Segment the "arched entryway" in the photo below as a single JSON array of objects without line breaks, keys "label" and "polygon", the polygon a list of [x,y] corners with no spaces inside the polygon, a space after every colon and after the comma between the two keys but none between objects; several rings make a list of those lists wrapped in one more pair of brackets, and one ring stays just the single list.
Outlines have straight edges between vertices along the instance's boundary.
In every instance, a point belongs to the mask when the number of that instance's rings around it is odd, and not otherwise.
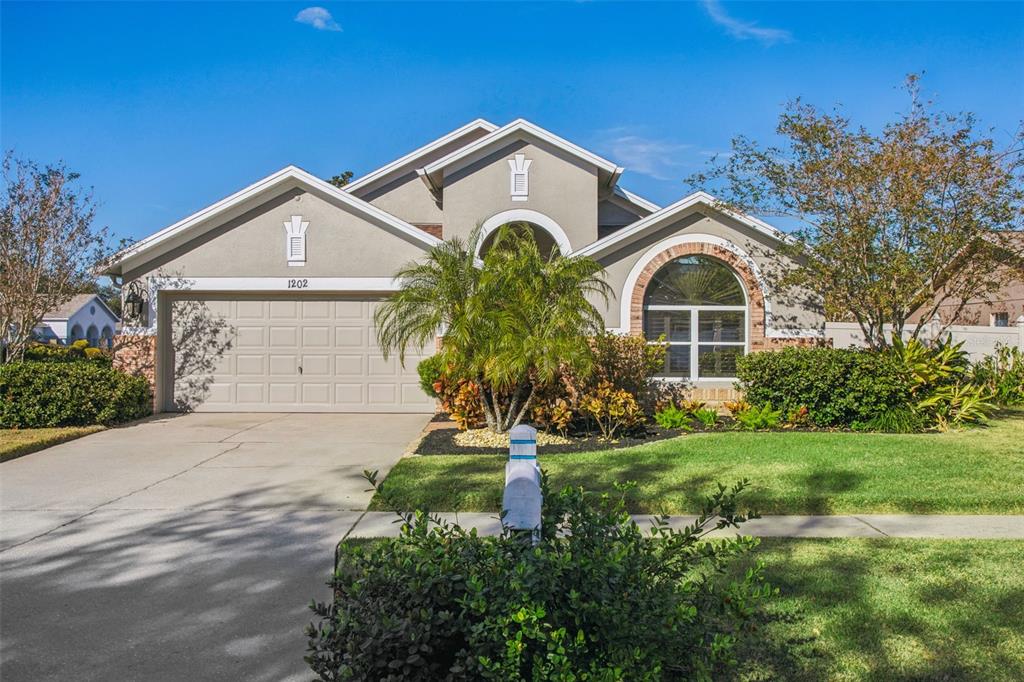
[{"label": "arched entryway", "polygon": [[522,224],[528,226],[532,231],[541,253],[546,255],[552,253],[555,249],[563,255],[568,255],[573,251],[567,235],[558,223],[549,217],[539,212],[526,209],[515,209],[496,214],[482,224],[480,240],[477,249],[477,256],[485,253],[493,242],[497,231],[501,227],[508,224]]}]

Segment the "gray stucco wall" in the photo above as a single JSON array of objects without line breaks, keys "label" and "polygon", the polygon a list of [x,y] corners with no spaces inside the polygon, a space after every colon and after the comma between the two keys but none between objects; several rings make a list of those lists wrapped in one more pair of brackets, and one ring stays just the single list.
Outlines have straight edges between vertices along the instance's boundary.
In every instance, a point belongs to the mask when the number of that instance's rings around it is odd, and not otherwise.
[{"label": "gray stucco wall", "polygon": [[[623,325],[620,312],[622,297],[630,297],[632,292],[622,292],[629,273],[644,254],[656,244],[676,235],[687,234],[704,234],[722,238],[733,243],[749,255],[771,282],[769,273],[776,270],[780,261],[774,254],[774,240],[726,216],[704,209],[705,213],[695,211],[627,246],[599,259],[606,270],[606,280],[613,290],[607,309],[602,302],[595,302],[599,309],[603,310],[608,328],[616,328]],[[766,292],[771,308],[774,329],[809,329],[822,327],[824,318],[810,292],[796,290]]]},{"label": "gray stucco wall", "polygon": [[443,213],[430,192],[415,171],[410,171],[375,190],[360,197],[385,211],[408,222],[415,223],[443,223]]},{"label": "gray stucco wall", "polygon": [[[526,209],[539,212],[554,220],[567,235],[574,251],[597,240],[597,206],[598,200],[597,169],[551,146],[518,141],[458,168],[446,169],[443,192],[444,236],[466,236],[478,225],[497,213],[515,209]],[[520,152],[533,162],[529,169],[529,196],[527,201],[512,201],[510,194],[510,171],[508,161]]]},{"label": "gray stucco wall", "polygon": [[[389,226],[384,226],[353,212],[351,208],[334,203],[300,189],[292,189],[260,204],[162,256],[133,267],[125,273],[125,282],[158,271],[170,276],[213,277],[389,277],[402,265],[423,255],[424,246]],[[287,265],[284,222],[289,222],[292,215],[301,215],[309,224],[306,234],[306,265],[298,267]]]}]

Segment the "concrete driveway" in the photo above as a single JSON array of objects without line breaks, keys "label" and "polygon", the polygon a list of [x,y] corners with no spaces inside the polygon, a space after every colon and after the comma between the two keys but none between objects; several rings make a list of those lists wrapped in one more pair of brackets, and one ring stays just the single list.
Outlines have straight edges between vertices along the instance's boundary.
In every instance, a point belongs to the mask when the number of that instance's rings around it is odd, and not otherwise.
[{"label": "concrete driveway", "polygon": [[275,680],[311,678],[302,660],[306,648],[302,627],[311,620],[310,599],[325,600],[333,546],[360,516],[369,499],[363,469],[389,470],[426,423],[427,415],[247,414],[194,414],[163,417],[132,426],[105,431],[0,465],[0,678],[4,680],[217,679]]}]

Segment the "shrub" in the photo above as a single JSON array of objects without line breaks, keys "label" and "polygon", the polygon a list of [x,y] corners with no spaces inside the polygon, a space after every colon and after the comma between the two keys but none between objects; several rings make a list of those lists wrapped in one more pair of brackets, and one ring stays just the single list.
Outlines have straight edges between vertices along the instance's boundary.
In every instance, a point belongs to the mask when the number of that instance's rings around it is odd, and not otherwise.
[{"label": "shrub", "polygon": [[137,419],[151,412],[151,397],[148,383],[145,378],[130,375],[95,362],[16,362],[0,366],[0,426],[8,428],[25,428],[111,424]]},{"label": "shrub", "polygon": [[786,427],[790,428],[803,427],[811,424],[809,409],[805,406],[800,406],[800,407],[792,410],[786,415],[785,424]]},{"label": "shrub", "polygon": [[689,413],[673,405],[671,405],[655,413],[654,418],[656,423],[663,428],[668,429],[689,429],[690,415]]},{"label": "shrub", "polygon": [[580,402],[582,411],[595,421],[601,433],[603,439],[612,440],[620,429],[630,429],[642,423],[643,419],[643,413],[633,395],[623,388],[616,388],[610,381],[602,381],[593,391],[583,396]]},{"label": "shrub", "polygon": [[726,401],[723,405],[730,413],[734,417],[750,408],[750,404],[744,399],[741,398],[734,401]]},{"label": "shrub", "polygon": [[915,405],[915,411],[924,417],[940,431],[985,421],[996,408],[990,401],[990,395],[987,387],[964,383],[941,386],[931,390],[927,396]]},{"label": "shrub", "polygon": [[576,381],[584,391],[593,389],[603,382],[608,382],[617,389],[624,390],[632,395],[640,403],[647,401],[653,388],[652,377],[663,368],[667,346],[663,344],[650,344],[641,336],[605,333],[591,339],[591,348],[593,355],[593,373],[583,381]]},{"label": "shrub", "polygon": [[755,405],[772,404],[787,414],[806,405],[813,423],[819,426],[850,426],[854,421],[867,422],[875,416],[890,409],[910,404],[912,389],[910,379],[899,362],[889,354],[857,349],[810,348],[789,347],[779,351],[754,352],[739,359],[737,367],[738,385],[745,393],[745,399]]},{"label": "shrub", "polygon": [[89,347],[87,341],[79,340],[70,345],[64,346],[53,344],[34,343],[26,348],[23,359],[27,361],[40,362],[75,362],[88,360],[109,366],[113,363],[111,354],[98,348]]},{"label": "shrub", "polygon": [[970,379],[973,384],[986,386],[993,396],[993,400],[998,404],[1006,406],[1020,405],[1024,404],[1024,351],[1016,347],[998,344],[994,354],[986,356],[971,366]]},{"label": "shrub", "polygon": [[710,429],[715,427],[719,421],[719,417],[716,410],[705,408],[700,408],[692,412],[693,416],[706,428]]},{"label": "shrub", "polygon": [[317,621],[307,626],[308,648],[305,660],[320,680],[608,680],[709,679],[727,676],[739,644],[756,644],[753,617],[777,591],[764,584],[760,564],[749,571],[733,570],[757,544],[756,539],[736,537],[709,542],[704,534],[718,528],[737,527],[749,517],[736,512],[745,482],[708,497],[696,522],[685,530],[670,530],[666,517],[659,517],[648,535],[632,521],[620,496],[596,496],[571,487],[553,495],[543,479],[544,504],[539,544],[507,530],[499,537],[487,538],[418,512],[404,515],[399,537],[367,543],[339,545],[331,584],[333,600],[310,605]]},{"label": "shrub", "polygon": [[684,381],[660,381],[654,380],[652,384],[648,399],[642,403],[645,413],[652,414],[669,407],[678,407],[686,401],[690,386]]},{"label": "shrub", "polygon": [[706,406],[706,402],[704,401],[693,399],[688,399],[682,401],[679,405],[681,409],[691,414],[695,415],[697,411],[701,410]]},{"label": "shrub", "polygon": [[986,386],[970,383],[968,354],[963,349],[963,342],[953,344],[950,337],[927,345],[915,339],[905,342],[894,334],[890,355],[902,366],[912,381],[912,395],[911,408],[929,425],[942,431],[984,421],[996,407],[991,401],[994,393]]},{"label": "shrub", "polygon": [[417,370],[420,380],[420,388],[428,395],[435,398],[440,398],[438,391],[441,387],[441,383],[444,377],[444,363],[442,357],[438,355],[434,355],[424,359],[417,366]]},{"label": "shrub", "polygon": [[922,430],[924,426],[923,421],[919,415],[908,406],[900,406],[891,408],[877,415],[865,424],[865,430],[889,433],[913,433]]},{"label": "shrub", "polygon": [[774,409],[771,402],[767,402],[759,407],[750,407],[744,411],[737,414],[736,419],[741,428],[748,430],[759,430],[775,428],[779,425],[781,418],[782,410]]}]

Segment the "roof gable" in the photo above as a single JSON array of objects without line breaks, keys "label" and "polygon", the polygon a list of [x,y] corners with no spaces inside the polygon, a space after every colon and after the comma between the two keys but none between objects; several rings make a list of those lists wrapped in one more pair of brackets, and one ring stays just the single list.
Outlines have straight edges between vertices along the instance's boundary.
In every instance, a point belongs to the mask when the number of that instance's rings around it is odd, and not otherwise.
[{"label": "roof gable", "polygon": [[379,168],[344,186],[343,191],[358,194],[367,190],[392,176],[415,168],[420,160],[434,152],[462,139],[466,139],[468,144],[495,130],[499,127],[481,117],[407,154],[386,165]]},{"label": "roof gable", "polygon": [[111,318],[118,320],[118,316],[111,311],[108,305],[96,294],[87,294],[77,294],[73,296],[65,302],[48,311],[42,318],[42,320],[65,320],[69,319],[87,305],[94,300],[108,313]]},{"label": "roof gable", "polygon": [[438,239],[402,220],[366,202],[295,166],[288,166],[283,169],[143,239],[115,254],[103,269],[104,274],[121,274],[125,263],[138,260],[145,256],[147,260],[189,240],[192,236],[200,234],[216,225],[216,219],[227,215],[255,199],[296,186],[318,193],[331,201],[335,201],[374,221],[381,223],[409,237],[411,241],[428,248],[441,243]]},{"label": "roof gable", "polygon": [[609,188],[613,188],[624,169],[611,162],[568,141],[530,122],[520,118],[449,154],[425,166],[417,171],[422,179],[433,192],[442,188],[445,170],[470,160],[484,154],[489,150],[506,145],[512,140],[521,139],[530,142],[541,142],[549,144],[582,161],[596,167],[603,184]]},{"label": "roof gable", "polygon": [[791,241],[792,237],[783,233],[769,224],[754,217],[727,208],[711,195],[702,191],[698,191],[631,224],[579,250],[576,254],[594,257],[599,257],[635,241],[645,234],[665,226],[684,213],[697,206],[704,206],[734,219],[758,232],[778,241]]}]

